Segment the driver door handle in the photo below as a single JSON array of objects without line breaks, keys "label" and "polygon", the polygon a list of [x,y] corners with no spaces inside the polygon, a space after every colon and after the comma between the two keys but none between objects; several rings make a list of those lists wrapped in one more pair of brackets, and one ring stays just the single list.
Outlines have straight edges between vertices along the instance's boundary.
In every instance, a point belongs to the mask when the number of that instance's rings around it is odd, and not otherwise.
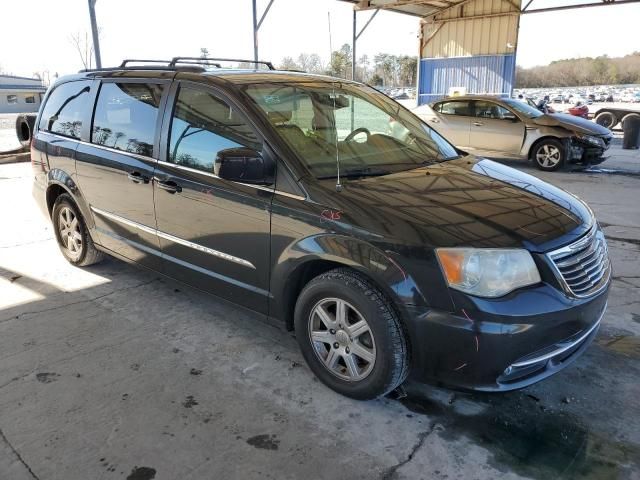
[{"label": "driver door handle", "polygon": [[168,192],[169,193],[174,194],[182,191],[182,187],[175,182],[170,180],[166,181],[162,181],[158,178],[154,178],[156,184],[159,188]]},{"label": "driver door handle", "polygon": [[440,120],[436,118],[432,118],[429,120],[433,123],[440,123]]},{"label": "driver door handle", "polygon": [[139,184],[144,183],[144,184],[148,183],[149,179],[147,177],[136,171],[134,171],[127,174],[127,178],[135,183]]},{"label": "driver door handle", "polygon": [[476,121],[472,123],[474,124],[472,125],[479,126],[483,126],[484,124],[482,122]]}]

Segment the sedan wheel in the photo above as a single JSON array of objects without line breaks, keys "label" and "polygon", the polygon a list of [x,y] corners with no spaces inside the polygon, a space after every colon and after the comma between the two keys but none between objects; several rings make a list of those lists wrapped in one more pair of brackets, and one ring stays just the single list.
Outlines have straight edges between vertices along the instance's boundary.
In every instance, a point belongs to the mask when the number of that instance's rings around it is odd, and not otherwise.
[{"label": "sedan wheel", "polygon": [[358,310],[346,301],[336,298],[327,298],[318,302],[311,312],[309,319],[309,335],[316,354],[328,371],[339,378],[348,381],[358,381],[367,377],[372,370],[375,363],[376,353],[376,346],[370,326]]},{"label": "sedan wheel", "polygon": [[558,169],[564,164],[564,147],[560,142],[554,139],[547,139],[535,146],[532,157],[539,169],[547,171],[553,171]]}]

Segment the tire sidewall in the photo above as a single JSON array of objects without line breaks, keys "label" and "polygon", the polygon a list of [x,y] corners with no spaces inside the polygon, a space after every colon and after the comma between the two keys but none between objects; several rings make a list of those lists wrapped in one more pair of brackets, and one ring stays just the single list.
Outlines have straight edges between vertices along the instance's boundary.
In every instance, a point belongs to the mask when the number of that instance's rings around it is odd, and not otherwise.
[{"label": "tire sidewall", "polygon": [[[295,327],[296,337],[306,362],[314,373],[318,377],[328,386],[339,393],[357,399],[370,399],[382,394],[391,382],[393,374],[393,366],[392,357],[394,353],[387,332],[387,322],[384,317],[385,313],[377,302],[368,296],[355,285],[348,282],[340,282],[329,279],[321,278],[310,283],[301,293],[295,306]],[[346,301],[359,311],[368,323],[374,338],[376,349],[376,357],[374,366],[368,377],[356,382],[351,382],[340,379],[328,371],[317,355],[309,337],[309,317],[314,306],[324,298],[338,298]]]},{"label": "tire sidewall", "polygon": [[[531,155],[531,159],[537,168],[543,171],[555,171],[563,167],[565,163],[566,152],[564,147],[560,141],[553,139],[544,139],[534,145]],[[537,153],[546,145],[552,146],[560,150],[560,158],[559,162],[555,165],[551,167],[547,167],[540,164],[537,159]]]},{"label": "tire sidewall", "polygon": [[[77,207],[68,194],[62,194],[56,201],[52,210],[52,221],[54,232],[60,251],[68,262],[74,265],[81,265],[86,257],[88,249],[88,234],[84,220]],[[59,221],[59,213],[61,209],[66,207],[70,209],[80,224],[80,233],[82,237],[82,247],[81,252],[77,259],[72,258],[63,244],[60,236]]]}]

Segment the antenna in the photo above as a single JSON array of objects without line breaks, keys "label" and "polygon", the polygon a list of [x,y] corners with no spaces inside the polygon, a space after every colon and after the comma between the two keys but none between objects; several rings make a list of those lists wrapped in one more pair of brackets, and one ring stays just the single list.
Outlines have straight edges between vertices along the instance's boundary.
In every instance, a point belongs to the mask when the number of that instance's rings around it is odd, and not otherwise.
[{"label": "antenna", "polygon": [[[332,74],[332,80],[333,112],[333,116],[335,135],[334,133],[336,157],[337,173],[336,191],[341,192],[343,188],[340,178],[340,164],[339,159],[338,140],[338,136],[336,119],[335,115],[336,111],[336,102],[335,81]],[[329,42],[330,52],[329,61],[331,66],[333,50],[332,47],[331,22],[330,13],[328,10],[328,22]],[[333,70],[331,73],[333,74]]]}]

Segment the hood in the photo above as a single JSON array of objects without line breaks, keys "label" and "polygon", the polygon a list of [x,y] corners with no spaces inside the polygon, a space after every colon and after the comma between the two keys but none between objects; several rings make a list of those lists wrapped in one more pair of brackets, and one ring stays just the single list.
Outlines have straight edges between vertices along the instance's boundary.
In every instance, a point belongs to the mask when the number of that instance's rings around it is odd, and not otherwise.
[{"label": "hood", "polygon": [[543,252],[574,241],[590,229],[594,220],[591,210],[576,197],[535,177],[492,161],[469,156],[464,158],[391,175],[348,181],[340,194],[336,194],[334,188],[326,188],[328,204],[342,211],[344,221],[358,230],[372,233],[385,241],[413,246],[448,247],[462,246],[481,247],[523,247],[534,252]]},{"label": "hood", "polygon": [[534,124],[542,126],[561,127],[578,133],[594,135],[606,135],[611,134],[610,130],[592,121],[579,117],[568,114],[560,113],[555,114],[546,114],[531,120]]}]

